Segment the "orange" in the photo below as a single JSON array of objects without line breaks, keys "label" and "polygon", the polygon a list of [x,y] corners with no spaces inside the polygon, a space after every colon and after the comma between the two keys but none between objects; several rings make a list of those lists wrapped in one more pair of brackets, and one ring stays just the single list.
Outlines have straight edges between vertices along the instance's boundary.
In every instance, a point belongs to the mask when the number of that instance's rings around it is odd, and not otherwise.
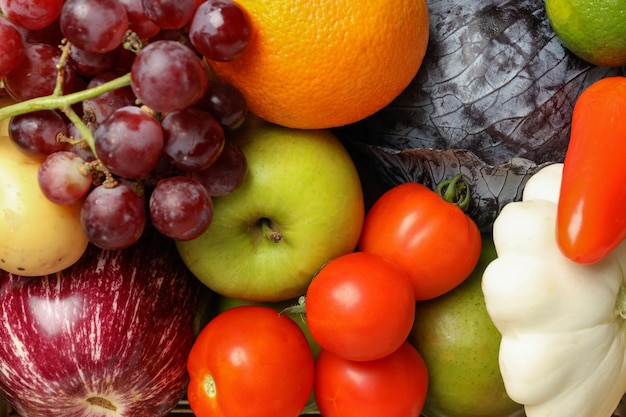
[{"label": "orange", "polygon": [[246,97],[251,112],[273,123],[293,128],[319,129],[339,126],[355,122],[378,111],[397,97],[416,75],[425,54],[428,41],[429,19],[426,0],[235,0],[248,14],[254,35],[243,55],[235,60],[227,62],[209,62],[217,78],[235,85]]}]

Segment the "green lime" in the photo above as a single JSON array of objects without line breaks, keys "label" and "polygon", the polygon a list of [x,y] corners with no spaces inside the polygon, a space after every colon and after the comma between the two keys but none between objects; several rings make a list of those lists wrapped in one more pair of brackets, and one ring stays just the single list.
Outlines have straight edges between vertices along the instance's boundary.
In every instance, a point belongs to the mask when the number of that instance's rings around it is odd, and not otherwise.
[{"label": "green lime", "polygon": [[554,31],[568,49],[583,60],[596,65],[616,67],[626,65],[626,0],[545,0],[547,15]]}]

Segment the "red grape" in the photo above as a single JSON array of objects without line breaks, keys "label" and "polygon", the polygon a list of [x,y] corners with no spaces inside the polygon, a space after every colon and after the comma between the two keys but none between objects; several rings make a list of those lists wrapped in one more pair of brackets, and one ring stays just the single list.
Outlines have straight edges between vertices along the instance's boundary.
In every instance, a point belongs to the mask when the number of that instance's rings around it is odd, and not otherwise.
[{"label": "red grape", "polygon": [[237,58],[243,53],[249,42],[251,34],[251,28],[244,10],[231,0],[207,0],[199,6],[192,20],[189,32],[190,40],[195,49],[208,59],[219,61],[229,61]]},{"label": "red grape", "polygon": [[42,43],[51,45],[56,47],[62,43],[63,35],[60,28],[60,20],[58,17],[55,21],[43,28],[34,30],[25,29],[18,26],[17,28],[20,32],[25,42],[30,43]]},{"label": "red grape", "polygon": [[210,166],[203,170],[191,172],[191,177],[203,185],[211,196],[220,196],[228,194],[234,191],[240,186],[247,174],[247,164],[246,157],[238,146],[231,141],[227,140],[223,149],[217,160]]},{"label": "red grape", "polygon": [[10,22],[0,16],[0,39],[2,40],[0,43],[0,78],[1,78],[9,74],[17,68],[18,68],[26,55],[24,42],[21,34],[17,28]]},{"label": "red grape", "polygon": [[116,0],[65,0],[60,16],[60,23],[61,31],[70,43],[83,50],[94,53],[102,53],[110,51],[121,45],[123,37],[129,27],[128,19],[125,7]]},{"label": "red grape", "polygon": [[208,113],[196,108],[191,107],[178,111],[168,113],[161,123],[164,134],[164,151],[172,160],[175,166],[183,170],[192,171],[206,168],[216,160],[223,148],[225,139],[223,130],[217,121]]},{"label": "red grape", "polygon": [[163,234],[177,240],[191,240],[202,234],[209,226],[213,217],[213,208],[211,199],[205,188],[195,180],[185,176],[173,176],[160,181],[150,196],[149,205],[150,217],[155,227]]},{"label": "red grape", "polygon": [[157,112],[169,112],[184,109],[198,102],[205,92],[208,85],[208,73],[202,62],[192,49],[175,41],[161,40],[149,44],[138,54],[131,68],[131,85],[134,92],[141,102]]},{"label": "red grape", "polygon": [[91,188],[92,178],[88,172],[84,173],[79,169],[86,162],[76,154],[68,151],[62,151],[53,153],[47,156],[38,169],[38,183],[43,194],[52,202],[63,205],[73,204],[81,200]]},{"label": "red grape", "polygon": [[179,42],[187,46],[190,46],[185,38],[186,35],[183,30],[179,29],[164,29],[149,39],[149,43],[153,43],[157,41],[162,40],[174,41]]},{"label": "red grape", "polygon": [[63,6],[63,0],[0,0],[0,6],[2,11],[8,19],[18,26],[28,30],[37,30],[42,29],[49,25],[56,20],[60,13]]},{"label": "red grape", "polygon": [[136,106],[126,106],[116,110],[97,127],[94,137],[96,153],[102,163],[114,174],[126,178],[140,178],[149,174],[156,166],[163,151],[163,131],[159,122],[149,113]]},{"label": "red grape", "polygon": [[76,154],[82,159],[87,162],[96,160],[96,158],[88,144],[84,141],[81,133],[77,127],[72,123],[68,123],[68,136],[72,138],[73,142],[66,145],[67,150]]},{"label": "red grape", "polygon": [[[138,240],[149,221],[162,233],[176,240],[195,239],[207,230],[213,218],[213,197],[228,194],[240,187],[248,172],[246,157],[236,143],[226,140],[225,131],[239,128],[249,112],[245,98],[234,86],[212,79],[207,60],[231,61],[244,53],[252,34],[248,15],[234,0],[0,0],[0,91],[19,101],[52,95],[60,78],[64,95],[100,86],[129,72],[130,84],[69,105],[74,113],[64,114],[49,100],[54,110],[42,110],[12,117],[8,126],[11,139],[23,152],[41,161],[37,177],[41,191],[51,202],[67,205],[81,202],[81,225],[90,242],[103,249],[114,250],[130,246]],[[128,29],[138,36],[138,47],[126,48]],[[59,68],[62,52],[67,61]],[[60,48],[66,39],[69,49]]]},{"label": "red grape", "polygon": [[146,16],[159,27],[163,29],[179,29],[186,25],[192,18],[196,9],[195,0],[142,0],[143,9]]},{"label": "red grape", "polygon": [[136,33],[140,39],[148,39],[160,32],[160,27],[146,16],[142,3],[142,0],[118,0],[126,9],[129,22],[129,29]]},{"label": "red grape", "polygon": [[[26,54],[24,59],[18,68],[10,74],[4,78],[4,84],[7,91],[16,101],[22,101],[38,97],[50,95],[54,92],[57,76],[57,65],[61,56],[61,52],[59,48],[51,45],[39,43],[25,43],[25,50]],[[65,65],[65,70],[64,93],[72,92],[75,74],[71,66]]]},{"label": "red grape", "polygon": [[61,142],[57,141],[57,135],[62,135],[67,136],[67,129],[66,122],[58,111],[52,110],[42,110],[12,117],[9,121],[9,136],[21,151],[34,158],[42,159],[52,153],[66,149],[66,144]]},{"label": "red grape", "polygon": [[[82,105],[83,113],[90,112],[95,119],[96,123],[100,123],[106,119],[111,113],[119,108],[134,105],[136,98],[130,86],[128,86],[109,91],[98,96],[83,100]],[[91,88],[96,87],[114,79],[122,75],[122,71],[106,71],[96,76],[88,83],[87,88]]]},{"label": "red grape", "polygon": [[242,124],[248,112],[247,102],[241,91],[229,84],[218,81],[212,81],[209,85],[208,90],[195,106],[211,113],[221,125],[232,130],[234,130]]},{"label": "red grape", "polygon": [[135,184],[124,181],[111,188],[101,184],[94,188],[85,198],[80,214],[81,225],[86,235],[91,243],[105,250],[114,250],[129,247],[137,241],[143,232],[147,220],[145,199],[144,195],[134,189]]},{"label": "red grape", "polygon": [[70,51],[69,60],[71,64],[76,70],[80,74],[89,78],[95,77],[97,75],[113,68],[117,61],[120,53],[120,47],[108,52],[102,53],[97,53],[91,52],[81,49],[74,45],[70,45]]}]

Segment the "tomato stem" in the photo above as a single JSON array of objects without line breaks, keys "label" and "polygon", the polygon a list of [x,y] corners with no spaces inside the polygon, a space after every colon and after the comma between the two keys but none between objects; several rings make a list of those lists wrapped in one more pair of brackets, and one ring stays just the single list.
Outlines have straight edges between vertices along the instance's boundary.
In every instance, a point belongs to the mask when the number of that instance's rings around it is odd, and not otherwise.
[{"label": "tomato stem", "polygon": [[315,402],[309,402],[302,411],[303,416],[304,415],[309,414],[319,414],[319,410]]},{"label": "tomato stem", "polygon": [[436,188],[436,192],[446,201],[456,205],[465,212],[469,207],[471,200],[471,192],[469,183],[467,182],[464,174],[460,173],[452,178],[439,183]]},{"label": "tomato stem", "polygon": [[305,315],[306,311],[306,297],[304,296],[300,296],[298,300],[298,304],[297,304],[287,307],[280,311],[279,315],[288,314],[296,314]]}]

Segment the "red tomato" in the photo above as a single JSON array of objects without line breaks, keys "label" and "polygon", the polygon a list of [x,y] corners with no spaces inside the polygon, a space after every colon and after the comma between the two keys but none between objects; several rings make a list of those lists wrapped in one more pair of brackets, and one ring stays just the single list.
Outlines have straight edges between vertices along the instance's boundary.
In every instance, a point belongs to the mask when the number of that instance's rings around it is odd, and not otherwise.
[{"label": "red tomato", "polygon": [[481,250],[481,234],[475,222],[456,205],[445,200],[441,195],[422,184],[411,182],[407,182],[396,186],[385,192],[373,205],[366,216],[359,244],[359,250],[379,254],[396,263],[407,272],[412,280],[417,300],[431,299],[443,294],[454,288],[470,275],[477,263]]},{"label": "red tomato", "polygon": [[396,417],[418,417],[423,409],[428,385],[428,373],[425,363],[415,348],[408,343],[404,343],[400,348],[390,355],[374,361],[352,361],[344,359],[330,352],[322,350],[316,362],[316,367],[314,393],[318,409],[324,417],[354,417],[373,416]]},{"label": "red tomato", "polygon": [[395,351],[407,338],[411,330],[415,314],[415,300],[411,283],[405,272],[396,265],[382,257],[372,253],[354,252],[337,257],[323,266],[312,281],[306,293],[306,320],[312,337],[321,347],[345,358],[353,360],[369,360],[381,358]]},{"label": "red tomato", "polygon": [[305,336],[295,322],[285,315],[281,315],[273,308],[257,306],[240,306],[223,312],[210,321],[200,333],[191,350],[187,365],[190,378],[188,389],[189,405],[197,417],[248,417],[253,414],[258,417],[293,417],[299,415],[309,399],[313,385],[314,371],[314,360]]}]

